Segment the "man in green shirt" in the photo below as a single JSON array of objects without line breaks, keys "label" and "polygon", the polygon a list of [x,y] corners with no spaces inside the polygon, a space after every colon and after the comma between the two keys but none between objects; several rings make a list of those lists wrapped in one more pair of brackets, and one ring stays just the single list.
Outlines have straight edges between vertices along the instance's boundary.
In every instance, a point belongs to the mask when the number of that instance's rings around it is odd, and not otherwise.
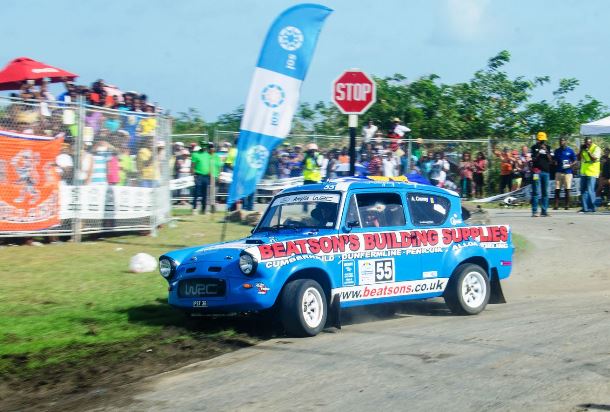
[{"label": "man in green shirt", "polygon": [[194,176],[195,183],[192,206],[193,214],[197,214],[197,201],[201,196],[201,213],[206,213],[207,197],[207,193],[211,175],[218,179],[220,170],[222,166],[222,162],[219,155],[215,152],[215,148],[213,143],[200,142],[201,149],[192,153],[191,160],[191,165]]}]

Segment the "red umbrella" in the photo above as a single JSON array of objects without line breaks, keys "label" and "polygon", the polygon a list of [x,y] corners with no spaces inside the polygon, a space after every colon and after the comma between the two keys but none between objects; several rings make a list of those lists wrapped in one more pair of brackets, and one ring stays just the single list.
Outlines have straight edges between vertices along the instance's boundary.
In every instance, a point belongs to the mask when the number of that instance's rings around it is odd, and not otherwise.
[{"label": "red umbrella", "polygon": [[0,90],[18,90],[24,81],[29,80],[35,80],[37,84],[40,84],[44,78],[49,78],[51,82],[59,82],[65,79],[74,80],[78,75],[66,71],[26,57],[20,57],[10,62],[0,73]]}]

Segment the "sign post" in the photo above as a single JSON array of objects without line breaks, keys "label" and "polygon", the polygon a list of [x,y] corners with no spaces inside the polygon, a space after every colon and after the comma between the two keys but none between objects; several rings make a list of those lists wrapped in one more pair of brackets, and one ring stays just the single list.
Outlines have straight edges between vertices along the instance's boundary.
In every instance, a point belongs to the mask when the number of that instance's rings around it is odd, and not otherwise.
[{"label": "sign post", "polygon": [[356,145],[356,129],[358,125],[358,115],[362,114],[368,110],[376,101],[376,87],[374,82],[369,75],[358,69],[350,69],[343,72],[333,83],[332,88],[332,100],[341,112],[348,115],[348,123],[350,139],[349,155],[350,157],[350,175],[355,175]]}]

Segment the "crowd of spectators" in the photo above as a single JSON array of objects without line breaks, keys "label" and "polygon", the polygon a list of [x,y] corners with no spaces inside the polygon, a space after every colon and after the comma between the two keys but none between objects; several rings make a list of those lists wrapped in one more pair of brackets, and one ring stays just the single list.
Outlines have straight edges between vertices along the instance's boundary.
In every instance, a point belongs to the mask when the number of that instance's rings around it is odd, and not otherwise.
[{"label": "crowd of spectators", "polygon": [[[573,159],[566,162],[563,152],[567,150],[567,141],[563,140],[557,149],[552,150],[545,145],[540,154],[536,144],[532,147],[524,146],[519,150],[506,148],[492,151],[499,165],[499,176],[490,173],[490,163],[483,151],[458,150],[456,146],[450,147],[451,151],[439,150],[446,147],[416,139],[412,141],[410,159],[407,141],[402,138],[408,129],[400,123],[400,119],[394,119],[393,125],[384,135],[373,122],[368,122],[363,128],[359,146],[356,151],[356,175],[393,177],[415,173],[426,179],[433,185],[456,191],[464,198],[470,199],[517,190],[531,184],[539,190],[533,192],[533,196],[541,196],[540,191],[545,189],[544,182],[537,186],[537,177],[547,172],[546,178],[555,179],[556,209],[561,196],[568,206],[571,180],[566,182],[567,164],[575,176],[580,174],[579,154],[583,150],[572,151]],[[275,180],[302,177],[307,181],[324,180],[349,175],[349,152],[347,147],[326,147],[319,151],[317,144],[298,144],[284,143],[272,152],[264,178]],[[596,184],[597,194],[610,203],[610,162],[608,158],[610,148],[606,148],[600,159],[600,174]],[[174,169],[174,177],[188,176],[192,151],[180,144],[174,150],[177,160]],[[235,146],[223,141],[218,151],[225,172],[231,172],[236,154]],[[319,169],[313,175],[307,170],[310,164]],[[548,164],[541,166],[541,155],[545,155]],[[316,162],[308,163],[308,157]],[[183,196],[188,195],[187,191],[182,191]],[[566,193],[560,196],[562,188]],[[548,158],[544,153],[548,149]]]},{"label": "crowd of spectators", "polygon": [[[156,138],[158,108],[149,102],[146,95],[133,91],[123,92],[99,79],[89,86],[78,85],[71,81],[64,81],[65,90],[55,97],[44,80],[39,86],[32,81],[24,81],[18,93],[12,93],[5,108],[0,115],[0,129],[12,132],[58,137],[63,139],[62,151],[56,160],[57,170],[65,184],[95,185],[99,184],[151,187],[157,185],[162,172],[162,168],[166,167],[163,138]],[[76,103],[85,103],[82,108]],[[74,167],[77,160],[80,167]],[[79,118],[84,112],[84,119]]]}]

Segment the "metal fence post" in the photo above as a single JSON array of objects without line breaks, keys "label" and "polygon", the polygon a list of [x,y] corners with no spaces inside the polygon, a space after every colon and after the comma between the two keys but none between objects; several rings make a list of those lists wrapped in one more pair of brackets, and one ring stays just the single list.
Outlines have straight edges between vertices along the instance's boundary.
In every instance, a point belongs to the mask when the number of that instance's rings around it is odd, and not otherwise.
[{"label": "metal fence post", "polygon": [[75,206],[73,222],[73,241],[77,243],[81,242],[82,238],[82,233],[81,228],[82,224],[81,215],[81,190],[85,183],[80,180],[82,163],[82,152],[84,148],[84,144],[83,140],[85,119],[85,110],[84,97],[80,96],[77,103],[78,113],[78,135],[76,138],[76,154],[74,164],[73,184],[75,184]]},{"label": "metal fence post", "polygon": [[409,174],[411,170],[412,154],[412,138],[410,135],[408,138],[408,150],[407,155],[408,153],[407,164],[407,170],[402,173],[406,175]]},{"label": "metal fence post", "polygon": [[493,155],[492,140],[490,136],[488,136],[487,141],[487,160],[486,179],[489,193],[493,193],[493,183],[490,178],[491,174],[492,159]]},{"label": "metal fence post", "polygon": [[152,164],[156,167],[155,173],[158,180],[153,182],[151,189],[151,203],[150,232],[152,237],[157,237],[157,215],[159,207],[157,198],[162,188],[162,171],[158,154],[159,140],[159,130],[161,126],[158,115],[155,113],[156,126],[153,133],[152,158]]}]

